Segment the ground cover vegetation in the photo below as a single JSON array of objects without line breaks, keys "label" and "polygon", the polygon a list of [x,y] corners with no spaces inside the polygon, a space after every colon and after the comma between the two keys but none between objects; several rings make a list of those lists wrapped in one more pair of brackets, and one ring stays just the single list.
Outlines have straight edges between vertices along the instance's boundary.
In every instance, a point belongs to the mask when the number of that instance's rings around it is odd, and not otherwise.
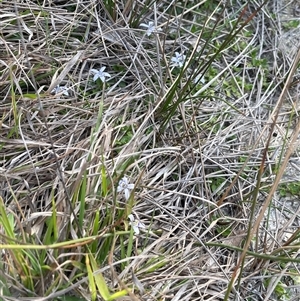
[{"label": "ground cover vegetation", "polygon": [[282,31],[300,25],[291,19],[281,26],[279,1],[254,1],[102,0],[8,1],[0,0],[0,164],[0,300],[267,300],[299,300],[299,207],[293,196],[299,197],[299,183],[294,171],[298,167],[299,103],[296,92],[299,87],[299,54],[287,55],[278,47],[278,37]]}]

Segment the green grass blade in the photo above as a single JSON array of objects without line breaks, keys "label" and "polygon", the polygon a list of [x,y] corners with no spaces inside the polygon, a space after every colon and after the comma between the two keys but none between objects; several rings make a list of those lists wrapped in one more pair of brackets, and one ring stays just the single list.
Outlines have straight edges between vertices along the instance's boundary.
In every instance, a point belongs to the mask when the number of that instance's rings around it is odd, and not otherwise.
[{"label": "green grass blade", "polygon": [[110,296],[109,290],[107,285],[103,276],[99,270],[96,262],[93,256],[90,254],[91,255],[87,255],[87,257],[91,265],[90,267],[91,271],[93,271],[94,274],[92,274],[93,278],[93,283],[96,283],[97,288],[100,294],[104,300],[109,300]]}]

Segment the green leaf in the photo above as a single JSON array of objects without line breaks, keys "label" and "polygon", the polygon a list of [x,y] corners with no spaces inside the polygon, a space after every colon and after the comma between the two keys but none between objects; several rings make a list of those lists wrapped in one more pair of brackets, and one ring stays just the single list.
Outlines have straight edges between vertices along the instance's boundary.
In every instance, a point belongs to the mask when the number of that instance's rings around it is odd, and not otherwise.
[{"label": "green leaf", "polygon": [[[89,284],[88,282],[90,292],[91,294],[91,299],[92,301],[96,300],[97,296],[96,286],[95,283],[94,278],[93,271],[90,265],[89,256],[87,253],[86,258],[86,264],[88,275]],[[103,298],[106,300],[107,300],[107,298]]]},{"label": "green leaf", "polygon": [[[94,281],[93,279],[93,284],[95,279],[95,281],[96,285],[100,294],[104,300],[110,300],[110,295],[108,287],[102,274],[99,270],[99,268],[93,256],[90,253],[89,258],[89,260],[91,264],[91,270],[94,272],[98,271],[97,272],[97,273],[93,275]],[[88,259],[88,254],[87,257]]]}]

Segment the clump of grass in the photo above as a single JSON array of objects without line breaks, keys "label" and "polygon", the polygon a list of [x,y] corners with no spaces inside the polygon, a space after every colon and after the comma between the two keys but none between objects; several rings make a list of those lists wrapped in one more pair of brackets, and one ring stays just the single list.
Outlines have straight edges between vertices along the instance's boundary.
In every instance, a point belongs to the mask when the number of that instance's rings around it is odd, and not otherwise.
[{"label": "clump of grass", "polygon": [[[0,97],[4,100],[0,105],[2,131],[0,135],[1,166],[0,229],[2,256],[0,280],[1,296],[4,300],[24,300],[39,298],[46,300],[208,300],[250,300],[291,297],[297,293],[298,249],[299,231],[295,228],[299,213],[279,197],[283,189],[297,191],[292,183],[287,183],[285,172],[291,156],[297,157],[298,123],[294,121],[297,109],[291,85],[300,56],[295,58],[293,66],[275,50],[273,37],[269,35],[264,22],[270,15],[265,3],[242,6],[236,0],[225,6],[221,1],[105,1],[98,3],[93,1],[73,2],[63,0],[45,5],[27,1],[22,3],[3,1],[1,65]],[[277,64],[270,63],[275,57]]]}]

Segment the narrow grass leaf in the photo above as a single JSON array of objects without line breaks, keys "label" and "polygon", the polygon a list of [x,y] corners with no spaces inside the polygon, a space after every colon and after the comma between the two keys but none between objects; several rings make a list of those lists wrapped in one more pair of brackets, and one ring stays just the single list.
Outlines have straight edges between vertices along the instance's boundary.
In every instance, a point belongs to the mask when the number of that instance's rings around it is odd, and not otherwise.
[{"label": "narrow grass leaf", "polygon": [[[91,254],[89,254],[89,258],[91,265],[91,269],[94,273],[94,277],[96,284],[97,287],[100,294],[104,300],[108,300],[110,299],[110,295],[109,290],[106,283],[104,278],[101,272],[100,272],[96,262],[94,258]],[[96,272],[98,273],[95,273]]]},{"label": "narrow grass leaf", "polygon": [[[86,266],[88,275],[88,279],[89,283],[88,282],[90,292],[91,294],[91,299],[92,301],[96,300],[97,296],[97,294],[96,285],[95,285],[93,272],[91,267],[90,265],[89,256],[87,253],[86,258]],[[107,300],[105,297],[104,300]]]},{"label": "narrow grass leaf", "polygon": [[[119,239],[120,243],[120,253],[121,259],[125,259],[126,257],[126,248],[124,243],[124,239],[123,235],[120,235]],[[121,265],[121,269],[124,270],[125,266],[126,268],[127,262],[122,262]]]},{"label": "narrow grass leaf", "polygon": [[[100,214],[98,210],[97,210],[95,214],[92,226],[93,230],[93,231],[92,235],[94,236],[98,234],[100,227]],[[91,251],[92,253],[96,253],[98,245],[98,240],[96,240],[92,243],[91,247]]]},{"label": "narrow grass leaf", "polygon": [[2,197],[0,197],[0,222],[3,227],[5,231],[6,235],[14,240],[16,239],[14,232],[14,225],[13,216],[10,214],[7,215],[6,211],[5,210],[5,206]]},{"label": "narrow grass leaf", "polygon": [[52,202],[52,214],[51,219],[52,219],[51,223],[53,228],[53,242],[56,242],[58,238],[57,220],[57,218],[56,203],[54,197],[54,193],[53,189],[51,194]]},{"label": "narrow grass leaf", "polygon": [[131,227],[130,232],[129,241],[128,239],[127,254],[128,259],[131,256],[133,248],[134,236],[134,231],[133,227]]},{"label": "narrow grass leaf", "polygon": [[80,205],[79,214],[79,225],[81,229],[79,230],[81,231],[83,227],[85,213],[86,201],[85,203],[86,198],[87,180],[87,172],[85,171],[83,175],[83,176],[82,180],[80,184],[80,188],[78,196],[79,196],[79,200],[78,200]]},{"label": "narrow grass leaf", "polygon": [[115,293],[114,293],[106,300],[109,301],[120,300],[119,298],[123,297],[127,295],[128,295],[128,294],[127,290],[122,290],[120,291],[119,291]]},{"label": "narrow grass leaf", "polygon": [[102,164],[101,171],[101,179],[102,183],[101,188],[103,198],[104,197],[106,196],[108,192],[107,181],[105,166],[103,165]]}]

